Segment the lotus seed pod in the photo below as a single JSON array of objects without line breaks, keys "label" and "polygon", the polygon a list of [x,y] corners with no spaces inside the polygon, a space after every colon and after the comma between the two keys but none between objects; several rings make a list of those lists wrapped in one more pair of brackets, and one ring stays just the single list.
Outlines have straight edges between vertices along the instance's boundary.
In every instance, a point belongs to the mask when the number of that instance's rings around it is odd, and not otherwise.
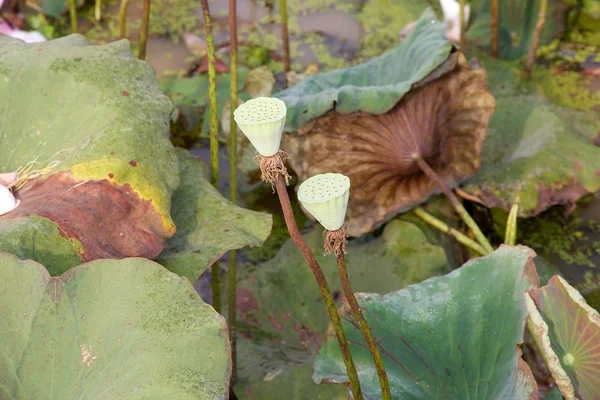
[{"label": "lotus seed pod", "polygon": [[283,129],[285,125],[287,109],[283,101],[275,98],[263,97],[259,97],[250,100],[242,104],[234,111],[234,118],[241,131],[245,134],[253,145],[262,156],[269,157],[275,155],[279,150]]},{"label": "lotus seed pod", "polygon": [[313,176],[301,184],[298,191],[298,198],[306,210],[314,217],[315,217],[324,228],[330,231],[335,231],[342,227],[345,217],[349,197],[350,179],[345,175],[334,173],[327,173]]},{"label": "lotus seed pod", "polygon": [[6,214],[16,208],[20,203],[20,201],[15,199],[15,198],[11,192],[6,186],[0,185],[0,215]]}]

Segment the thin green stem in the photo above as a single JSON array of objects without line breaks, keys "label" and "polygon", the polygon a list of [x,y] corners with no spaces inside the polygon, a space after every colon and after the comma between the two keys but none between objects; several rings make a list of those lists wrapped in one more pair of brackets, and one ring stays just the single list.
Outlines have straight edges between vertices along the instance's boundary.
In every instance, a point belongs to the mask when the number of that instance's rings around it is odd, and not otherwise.
[{"label": "thin green stem", "polygon": [[141,61],[146,59],[146,52],[147,42],[149,27],[150,16],[151,0],[143,0],[142,23],[140,33],[139,52],[138,57]]},{"label": "thin green stem", "polygon": [[95,20],[100,22],[101,18],[102,0],[95,0]]},{"label": "thin green stem", "polygon": [[78,31],[77,19],[76,0],[68,0],[68,3],[70,18],[71,29],[72,33],[77,33]]},{"label": "thin green stem", "polygon": [[492,54],[494,57],[498,57],[499,53],[499,39],[498,35],[499,13],[499,7],[498,0],[491,0],[490,11],[490,35]]},{"label": "thin green stem", "polygon": [[392,400],[391,391],[383,360],[377,346],[377,344],[353,292],[347,270],[344,253],[340,252],[337,256],[337,262],[339,275],[343,290],[351,310],[352,314],[357,321],[373,360],[377,372],[380,385],[382,392],[382,396],[383,400]]},{"label": "thin green stem", "polygon": [[127,11],[128,4],[129,0],[121,0],[119,14],[119,18],[120,38],[123,38],[122,39],[126,37]]},{"label": "thin green stem", "polygon": [[546,11],[547,13],[548,0],[540,0],[539,5],[538,17],[537,19],[533,37],[527,56],[525,68],[526,75],[530,76],[535,62],[536,54],[542,32],[545,23]]},{"label": "thin green stem", "polygon": [[472,250],[483,256],[489,254],[482,246],[465,235],[459,231],[455,229],[450,227],[445,223],[434,216],[430,214],[421,207],[416,207],[413,211],[417,216],[437,229],[447,234],[455,239],[460,243]]},{"label": "thin green stem", "polygon": [[[207,0],[200,0],[203,13],[207,46],[208,68],[209,94],[210,126],[210,150],[211,170],[210,181],[213,186],[218,187],[219,173],[218,154],[219,148],[216,87],[215,50],[212,28],[212,22],[208,2]],[[211,269],[211,282],[213,301],[213,306],[217,312],[221,312],[221,294],[219,282],[219,266],[215,263]]]},{"label": "thin green stem", "polygon": [[289,43],[288,23],[287,14],[287,7],[286,0],[279,0],[281,19],[281,25],[282,33],[281,31],[282,38],[282,42],[284,61],[284,71],[287,72],[291,70],[290,52]]},{"label": "thin green stem", "polygon": [[420,168],[432,181],[436,183],[448,199],[455,210],[468,227],[473,233],[475,237],[487,253],[493,253],[493,248],[477,224],[469,214],[453,192],[449,188],[443,180],[438,175],[427,163],[423,158],[418,155],[414,155],[413,158]]},{"label": "thin green stem", "polygon": [[338,313],[333,298],[322,270],[309,247],[303,239],[297,227],[294,217],[291,205],[283,175],[279,174],[276,183],[276,189],[280,202],[288,230],[292,239],[303,255],[316,280],[320,290],[340,347],[343,360],[347,371],[354,400],[363,400],[363,397],[355,365],[353,361],[348,342]]},{"label": "thin green stem", "polygon": [[[229,0],[229,24],[230,46],[230,122],[229,145],[230,188],[230,199],[233,203],[237,203],[237,126],[234,117],[234,112],[238,102],[238,97],[237,44],[237,7],[236,0]],[[236,250],[230,252],[228,275],[228,306],[229,335],[232,352],[232,384],[234,383],[237,375],[236,321]]]},{"label": "thin green stem", "polygon": [[508,245],[516,245],[517,229],[517,221],[519,202],[518,198],[512,206],[508,216],[505,233],[505,239],[504,243]]}]

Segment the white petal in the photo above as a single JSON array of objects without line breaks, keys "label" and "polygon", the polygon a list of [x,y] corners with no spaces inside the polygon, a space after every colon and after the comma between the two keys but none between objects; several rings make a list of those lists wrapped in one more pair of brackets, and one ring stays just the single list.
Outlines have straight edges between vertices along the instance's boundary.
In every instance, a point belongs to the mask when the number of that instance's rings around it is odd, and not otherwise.
[{"label": "white petal", "polygon": [[330,231],[335,231],[342,227],[345,217],[349,197],[350,181],[348,177],[341,174],[329,173],[313,176],[301,184],[298,191],[298,199],[309,213],[319,221],[324,228]]},{"label": "white petal", "polygon": [[35,31],[28,32],[20,30],[14,30],[10,35],[11,37],[19,39],[27,43],[34,43],[43,42],[47,41],[46,37],[39,32]]},{"label": "white petal", "polygon": [[9,188],[19,179],[19,174],[15,172],[10,172],[12,173],[1,173],[0,176],[0,184]]},{"label": "white petal", "polygon": [[6,214],[16,208],[21,202],[16,200],[11,192],[6,186],[0,185],[0,215]]},{"label": "white petal", "polygon": [[264,156],[273,156],[278,152],[280,145],[283,130],[286,120],[286,114],[287,110],[284,102],[276,98],[262,97],[257,97],[246,102],[239,106],[234,112],[234,118],[239,128],[248,138],[260,154]]}]

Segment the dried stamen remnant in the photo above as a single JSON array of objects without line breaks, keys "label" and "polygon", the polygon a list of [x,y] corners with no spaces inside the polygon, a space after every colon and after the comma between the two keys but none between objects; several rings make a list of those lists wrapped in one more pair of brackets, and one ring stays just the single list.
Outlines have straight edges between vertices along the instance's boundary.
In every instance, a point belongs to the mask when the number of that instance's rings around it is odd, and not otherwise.
[{"label": "dried stamen remnant", "polygon": [[346,253],[347,234],[346,233],[345,227],[343,227],[335,231],[324,230],[324,245],[325,255],[328,255],[332,253],[338,256]]},{"label": "dried stamen remnant", "polygon": [[275,184],[279,175],[282,175],[285,180],[286,185],[288,185],[291,178],[285,166],[285,163],[289,156],[286,152],[279,150],[274,156],[266,156],[258,155],[259,159],[259,164],[261,172],[261,179],[265,182],[270,183],[274,187]]}]

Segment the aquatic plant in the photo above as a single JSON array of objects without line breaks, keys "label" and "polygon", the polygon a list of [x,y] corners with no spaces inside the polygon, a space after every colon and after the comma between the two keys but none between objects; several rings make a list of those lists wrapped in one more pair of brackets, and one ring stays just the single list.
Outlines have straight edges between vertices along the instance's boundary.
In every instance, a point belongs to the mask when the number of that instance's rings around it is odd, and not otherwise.
[{"label": "aquatic plant", "polygon": [[302,238],[295,221],[289,197],[286,188],[290,178],[284,163],[290,157],[279,148],[282,133],[286,117],[286,107],[282,100],[262,98],[257,98],[249,101],[238,107],[234,113],[239,127],[260,152],[259,161],[261,172],[261,178],[265,183],[270,183],[278,195],[288,230],[294,242],[302,253],[318,285],[333,326],[336,332],[336,336],[343,355],[344,364],[350,380],[351,389],[355,399],[362,399],[361,389],[356,371],[348,345],[335,304],[322,270],[310,249]]},{"label": "aquatic plant", "polygon": [[392,398],[389,383],[382,358],[372,333],[355,297],[350,281],[344,255],[346,251],[347,234],[343,225],[349,197],[350,181],[345,175],[328,173],[314,176],[301,184],[298,193],[298,199],[302,204],[320,223],[325,228],[324,237],[325,256],[333,252],[336,256],[340,280],[352,314],[358,323],[374,362],[380,384],[383,399],[388,400]]}]

